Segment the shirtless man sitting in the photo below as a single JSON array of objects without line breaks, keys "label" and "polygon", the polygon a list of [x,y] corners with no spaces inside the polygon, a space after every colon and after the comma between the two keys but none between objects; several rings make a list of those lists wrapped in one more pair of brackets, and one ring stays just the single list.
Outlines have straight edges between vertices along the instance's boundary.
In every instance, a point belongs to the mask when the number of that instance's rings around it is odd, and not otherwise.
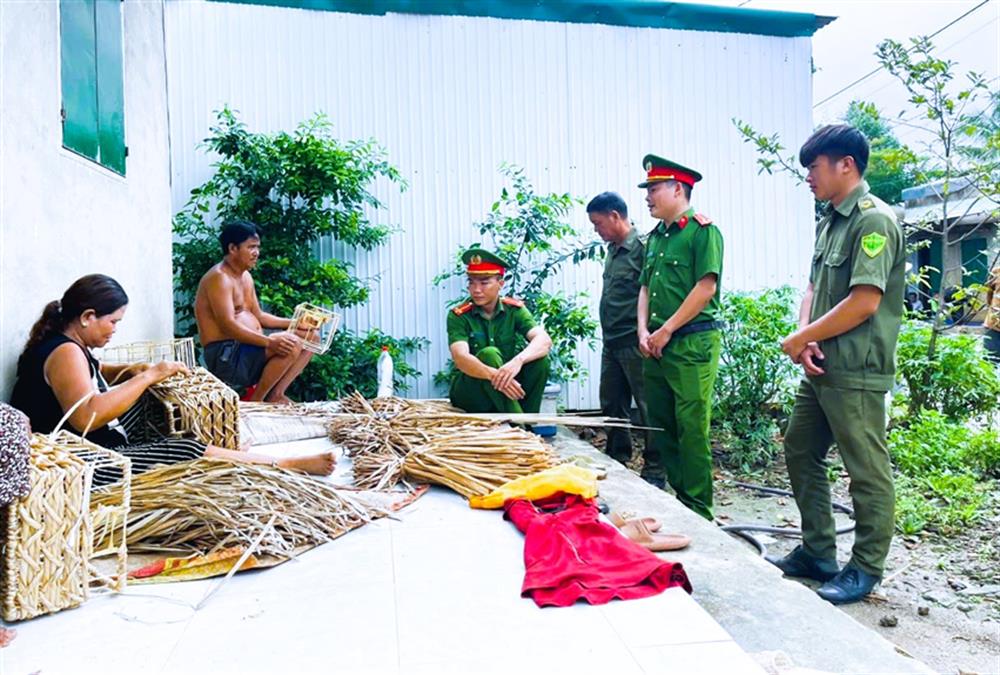
[{"label": "shirtless man sitting", "polygon": [[[301,338],[287,331],[292,320],[278,317],[263,311],[259,304],[250,270],[256,266],[260,251],[260,237],[255,225],[246,221],[233,221],[223,227],[220,237],[224,258],[202,277],[196,294],[194,310],[207,369],[242,395],[247,388],[256,385],[250,399],[255,401],[290,402],[285,393],[286,389],[302,371],[313,354],[303,349]],[[264,328],[281,331],[265,335]]]}]

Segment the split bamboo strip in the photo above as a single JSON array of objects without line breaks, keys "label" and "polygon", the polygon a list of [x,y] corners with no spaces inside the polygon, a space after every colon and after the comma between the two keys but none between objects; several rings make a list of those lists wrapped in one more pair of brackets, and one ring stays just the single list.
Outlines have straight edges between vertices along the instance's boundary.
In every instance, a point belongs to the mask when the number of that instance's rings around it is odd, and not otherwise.
[{"label": "split bamboo strip", "polygon": [[[274,520],[259,544],[259,552],[282,557],[292,557],[297,548],[325,543],[388,512],[366,504],[355,496],[303,474],[269,466],[202,459],[164,467],[136,476],[132,486],[132,505],[128,526],[129,549],[161,552],[193,551],[203,555],[231,546],[249,546],[273,516]],[[91,503],[98,505],[117,497],[113,487],[95,492]],[[102,533],[95,538],[101,542]]]}]

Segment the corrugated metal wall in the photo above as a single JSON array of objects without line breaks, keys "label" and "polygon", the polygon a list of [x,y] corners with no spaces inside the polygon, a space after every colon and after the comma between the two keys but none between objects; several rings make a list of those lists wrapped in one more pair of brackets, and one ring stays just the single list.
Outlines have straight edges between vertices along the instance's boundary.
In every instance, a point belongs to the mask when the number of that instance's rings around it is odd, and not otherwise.
[{"label": "corrugated metal wall", "polygon": [[[195,147],[207,134],[215,110],[229,103],[253,130],[289,129],[317,111],[327,112],[343,139],[376,137],[411,184],[402,195],[381,186],[387,209],[377,217],[403,228],[386,247],[369,254],[327,244],[320,253],[353,261],[360,276],[377,280],[370,303],[346,311],[346,326],[362,331],[373,325],[396,336],[427,336],[432,345],[414,360],[423,376],[410,395],[438,396],[430,378],[447,360],[444,304],[460,290],[460,281],[436,289],[430,280],[447,265],[457,247],[480,239],[472,224],[483,217],[504,184],[496,168],[504,161],[524,166],[539,191],[568,192],[586,199],[608,188],[622,193],[641,232],[654,226],[638,188],[643,154],[657,152],[699,169],[707,177],[695,190],[693,204],[719,224],[726,238],[724,289],[803,284],[813,235],[811,195],[785,177],[756,176],[753,151],[741,142],[730,120],[736,116],[796,147],[811,131],[810,39],[460,17],[400,15],[368,16],[189,0],[167,3],[166,18],[174,207],[182,208],[191,189],[209,177],[211,159]],[[583,353],[592,376],[563,390],[569,408],[598,407],[599,353]],[[569,268],[559,281],[566,290],[588,290],[595,305],[601,289],[598,264]],[[585,234],[592,231],[582,207],[571,221]]]}]

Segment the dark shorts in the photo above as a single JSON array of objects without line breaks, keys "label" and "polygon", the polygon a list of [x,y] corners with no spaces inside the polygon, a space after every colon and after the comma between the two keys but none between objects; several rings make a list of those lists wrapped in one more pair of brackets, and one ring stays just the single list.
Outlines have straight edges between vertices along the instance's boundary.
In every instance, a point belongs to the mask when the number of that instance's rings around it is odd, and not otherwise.
[{"label": "dark shorts", "polygon": [[259,380],[267,360],[264,348],[254,345],[243,344],[233,340],[224,340],[210,343],[204,346],[204,358],[207,369],[217,377],[242,395],[247,387],[255,385]]}]

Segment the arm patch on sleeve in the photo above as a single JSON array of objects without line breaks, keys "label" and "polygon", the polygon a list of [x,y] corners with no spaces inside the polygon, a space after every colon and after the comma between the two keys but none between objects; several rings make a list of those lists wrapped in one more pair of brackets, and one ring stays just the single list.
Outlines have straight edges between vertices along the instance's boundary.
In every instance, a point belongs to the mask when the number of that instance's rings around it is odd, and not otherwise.
[{"label": "arm patch on sleeve", "polygon": [[885,248],[887,237],[877,232],[872,232],[861,238],[861,245],[862,249],[867,256],[871,258],[875,258],[881,254]]}]

